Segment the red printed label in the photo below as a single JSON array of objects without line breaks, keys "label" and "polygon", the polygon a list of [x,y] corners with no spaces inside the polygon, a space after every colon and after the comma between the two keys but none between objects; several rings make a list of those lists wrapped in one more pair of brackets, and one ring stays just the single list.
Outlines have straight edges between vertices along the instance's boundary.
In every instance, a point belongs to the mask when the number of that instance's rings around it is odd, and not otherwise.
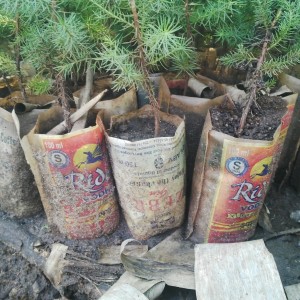
[{"label": "red printed label", "polygon": [[63,192],[59,192],[59,197],[54,200],[59,200],[59,204],[62,208],[64,213],[64,222],[65,226],[64,231],[72,238],[89,238],[106,233],[112,232],[118,221],[118,210],[116,202],[114,198],[114,189],[103,133],[98,126],[93,129],[71,136],[64,136],[61,138],[43,138],[43,145],[46,152],[48,165],[52,178],[57,189],[63,189]]},{"label": "red printed label", "polygon": [[218,186],[218,190],[216,194],[214,212],[212,216],[211,225],[207,240],[209,242],[231,242],[244,240],[251,236],[256,226],[259,212],[264,200],[265,196],[270,180],[273,168],[272,164],[274,152],[276,148],[276,144],[262,147],[252,145],[247,143],[238,143],[226,140],[224,143],[222,160],[221,165],[221,175]]}]

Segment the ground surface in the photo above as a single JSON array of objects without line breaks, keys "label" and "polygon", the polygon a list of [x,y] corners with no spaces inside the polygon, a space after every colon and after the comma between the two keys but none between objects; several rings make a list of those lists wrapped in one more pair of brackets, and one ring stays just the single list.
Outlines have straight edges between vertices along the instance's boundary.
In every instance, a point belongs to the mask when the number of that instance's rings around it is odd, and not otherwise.
[{"label": "ground surface", "polygon": [[[45,277],[37,268],[21,257],[19,253],[0,242],[0,299],[61,299],[59,294]],[[68,246],[71,250],[85,255],[96,260],[99,258],[99,245],[119,245],[124,240],[132,236],[123,220],[115,233],[109,236],[87,241],[74,241],[65,239],[59,234],[51,231],[48,226],[44,213],[42,213],[32,218],[29,218],[17,221],[22,228],[27,230],[39,238],[39,242],[46,247],[56,242],[60,242]],[[266,238],[265,244],[274,257],[284,286],[295,284],[300,282],[300,236],[296,234],[288,234],[278,237],[267,239],[271,234],[258,226],[254,238]],[[274,186],[267,198],[265,203],[270,211],[269,217],[274,231],[279,232],[294,228],[299,228],[300,224],[290,218],[290,213],[300,209],[300,197],[290,188],[279,194]],[[175,288],[167,287],[160,299],[190,300],[195,299],[195,295],[194,291],[182,290]],[[78,282],[71,284],[65,292],[69,299],[94,299],[88,291],[84,290],[80,290],[80,280],[85,280],[81,278]],[[164,234],[151,238],[146,242],[151,248],[165,238],[169,233]],[[102,283],[101,289],[108,289],[111,283]],[[124,270],[120,269],[115,273],[119,276]],[[10,218],[6,215],[2,214],[1,218]]]}]

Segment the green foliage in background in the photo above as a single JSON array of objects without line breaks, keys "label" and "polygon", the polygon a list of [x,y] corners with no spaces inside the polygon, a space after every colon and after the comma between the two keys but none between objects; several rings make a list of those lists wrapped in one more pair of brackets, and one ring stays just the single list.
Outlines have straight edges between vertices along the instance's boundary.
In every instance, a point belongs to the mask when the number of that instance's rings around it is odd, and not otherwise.
[{"label": "green foliage in background", "polygon": [[15,75],[16,73],[16,66],[13,59],[10,57],[8,53],[1,51],[0,52],[0,77],[4,75],[5,76],[11,75]]},{"label": "green foliage in background", "polygon": [[[136,0],[141,33],[142,42],[146,58],[148,72],[154,72],[161,71],[166,69],[184,73],[192,73],[196,66],[196,57],[194,49],[186,35],[186,22],[184,12],[184,2],[177,0],[146,1]],[[128,0],[116,0],[112,1],[100,0],[89,0],[90,9],[93,13],[92,18],[99,24],[107,28],[106,33],[103,37],[101,45],[97,52],[99,66],[108,71],[114,76],[115,86],[118,89],[133,85],[138,86],[142,84],[143,76],[139,66],[139,53],[135,37],[135,30],[133,22],[133,17]]]},{"label": "green foliage in background", "polygon": [[51,91],[53,83],[54,82],[50,79],[44,77],[40,75],[36,75],[30,79],[27,84],[27,88],[31,91],[31,94],[38,95],[47,94]]},{"label": "green foliage in background", "polygon": [[295,64],[300,62],[300,35],[298,34],[300,27],[300,1],[294,0],[255,0],[251,1],[243,0],[219,0],[215,1],[207,0],[194,5],[191,19],[193,24],[203,26],[211,31],[218,42],[232,50],[229,54],[222,58],[222,62],[228,66],[240,68],[250,68],[255,65],[261,53],[263,43],[267,40],[268,45],[266,57],[261,68],[261,73],[268,76],[277,75],[285,69]]}]

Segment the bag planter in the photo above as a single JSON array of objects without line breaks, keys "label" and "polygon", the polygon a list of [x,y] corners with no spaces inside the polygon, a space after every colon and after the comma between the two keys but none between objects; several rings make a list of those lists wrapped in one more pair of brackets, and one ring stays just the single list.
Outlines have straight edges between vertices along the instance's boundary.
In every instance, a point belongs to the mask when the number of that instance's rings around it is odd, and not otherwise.
[{"label": "bag planter", "polygon": [[171,95],[171,97],[169,109],[169,113],[180,116],[185,120],[186,132],[186,138],[187,158],[186,162],[187,168],[187,194],[190,195],[195,160],[197,151],[207,112],[211,107],[219,105],[225,97],[221,96],[214,99],[209,99],[189,97],[183,96]]},{"label": "bag planter", "polygon": [[101,101],[97,103],[94,107],[91,112],[100,111],[98,110],[103,110],[103,115],[102,119],[105,126],[105,127],[109,127],[110,121],[112,116],[115,115],[119,115],[134,111],[137,109],[137,102],[136,91],[133,87],[130,90],[124,93],[118,97],[114,99]]},{"label": "bag planter", "polygon": [[119,223],[119,212],[115,194],[105,142],[103,129],[98,125],[62,135],[45,135],[48,131],[63,120],[63,111],[58,107],[54,107],[46,113],[41,114],[35,127],[29,134],[23,137],[22,144],[25,154],[35,177],[49,224],[57,227],[61,233],[72,239],[85,239],[98,237],[113,232]]},{"label": "bag planter", "polygon": [[136,239],[143,240],[172,228],[178,227],[182,224],[184,216],[185,204],[184,182],[185,176],[185,132],[183,120],[177,116],[172,116],[159,111],[161,121],[164,121],[175,126],[176,133],[172,137],[160,137],[140,140],[134,142],[110,136],[112,128],[120,126],[126,126],[131,119],[138,118],[149,118],[153,119],[153,110],[148,104],[143,107],[136,112],[112,118],[112,126],[110,130],[106,135],[112,166],[120,201],[127,223],[132,234]]},{"label": "bag planter", "polygon": [[282,124],[277,128],[272,141],[255,140],[236,138],[212,129],[210,112],[207,116],[197,154],[193,179],[191,203],[188,220],[187,234],[193,241],[215,243],[244,241],[251,237],[254,233],[258,219],[259,212],[262,206],[276,163],[276,158],[281,150],[284,138],[291,119],[292,111],[297,95],[293,95],[286,98],[288,102],[288,110],[282,119]]},{"label": "bag planter", "polygon": [[1,163],[0,168],[0,210],[11,214],[17,217],[26,217],[34,215],[42,210],[42,206],[36,185],[35,184],[33,175],[28,167],[20,142],[16,128],[11,114],[0,107],[0,145],[1,143],[0,159]]},{"label": "bag planter", "polygon": [[[280,189],[283,186],[288,182],[300,193],[299,177],[300,171],[300,157],[299,153],[300,143],[300,101],[298,97],[290,126],[285,140],[280,158],[278,164],[278,169],[275,176],[275,181],[279,186]],[[300,79],[283,73],[279,78],[280,82],[291,90],[296,93],[300,93]]]},{"label": "bag planter", "polygon": [[[173,115],[177,115],[185,120],[187,158],[186,161],[187,169],[186,176],[187,186],[186,188],[188,199],[190,194],[196,155],[207,111],[212,107],[220,105],[224,100],[224,96],[221,96],[214,98],[214,90],[200,82],[195,78],[190,78],[188,81],[184,79],[178,79],[168,80],[166,84],[160,84],[160,98],[165,99],[164,104],[165,111]],[[193,97],[178,95],[171,95],[170,90],[183,92],[186,87],[189,94],[196,94],[200,97]],[[214,99],[204,98],[199,98],[204,94],[210,96]]]}]

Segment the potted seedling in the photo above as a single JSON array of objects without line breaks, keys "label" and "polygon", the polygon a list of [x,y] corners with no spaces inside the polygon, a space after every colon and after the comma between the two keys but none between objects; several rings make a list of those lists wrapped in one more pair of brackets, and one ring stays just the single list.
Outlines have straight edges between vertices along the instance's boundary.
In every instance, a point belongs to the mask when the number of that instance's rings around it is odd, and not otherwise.
[{"label": "potted seedling", "polygon": [[[32,19],[25,32],[21,50],[22,56],[33,64],[38,73],[55,81],[55,88],[59,104],[39,115],[36,125],[31,131],[22,138],[21,143],[28,161],[34,174],[49,224],[58,228],[60,232],[69,238],[80,239],[93,238],[105,234],[111,233],[118,225],[119,215],[105,142],[103,130],[96,123],[96,117],[88,123],[93,125],[70,133],[72,126],[85,107],[91,108],[104,95],[105,91],[72,114],[70,107],[70,93],[66,87],[67,80],[73,73],[86,72],[88,78],[87,85],[91,86],[90,82],[93,76],[90,65],[95,49],[95,42],[89,32],[79,12],[72,10],[72,1],[61,2],[57,1],[42,1],[45,5],[44,9],[36,11],[36,17]],[[27,6],[34,5],[32,1],[27,1]],[[85,96],[90,97],[88,88]]]},{"label": "potted seedling", "polygon": [[117,89],[133,85],[146,91],[151,105],[145,106],[136,112],[112,118],[111,125],[106,135],[116,183],[121,205],[128,225],[134,237],[138,239],[146,239],[153,235],[181,225],[184,216],[185,202],[184,182],[185,174],[184,122],[180,117],[168,115],[159,111],[160,105],[149,77],[149,73],[166,64],[185,67],[194,65],[188,62],[192,59],[193,51],[188,41],[181,33],[183,28],[176,13],[182,12],[174,8],[179,6],[177,1],[164,1],[147,3],[143,1],[121,1],[118,6],[106,1],[91,1],[98,8],[95,12],[100,20],[111,24],[110,30],[117,33],[107,40],[99,56],[103,67],[112,75]]},{"label": "potted seedling", "polygon": [[239,103],[234,103],[228,99],[222,109],[216,108],[211,109],[207,117],[205,128],[199,146],[193,182],[192,204],[190,209],[187,235],[199,242],[232,242],[245,240],[253,235],[257,222],[259,212],[263,203],[291,117],[296,96],[292,96],[284,100],[280,97],[269,97],[268,90],[272,78],[288,67],[298,62],[300,58],[299,44],[300,40],[297,35],[297,29],[299,25],[300,7],[299,2],[283,1],[258,1],[208,1],[204,4],[199,4],[199,9],[195,9],[194,14],[202,24],[210,27],[213,33],[219,40],[238,45],[228,54],[220,59],[227,66],[245,68],[247,75],[245,85],[246,97]]}]

